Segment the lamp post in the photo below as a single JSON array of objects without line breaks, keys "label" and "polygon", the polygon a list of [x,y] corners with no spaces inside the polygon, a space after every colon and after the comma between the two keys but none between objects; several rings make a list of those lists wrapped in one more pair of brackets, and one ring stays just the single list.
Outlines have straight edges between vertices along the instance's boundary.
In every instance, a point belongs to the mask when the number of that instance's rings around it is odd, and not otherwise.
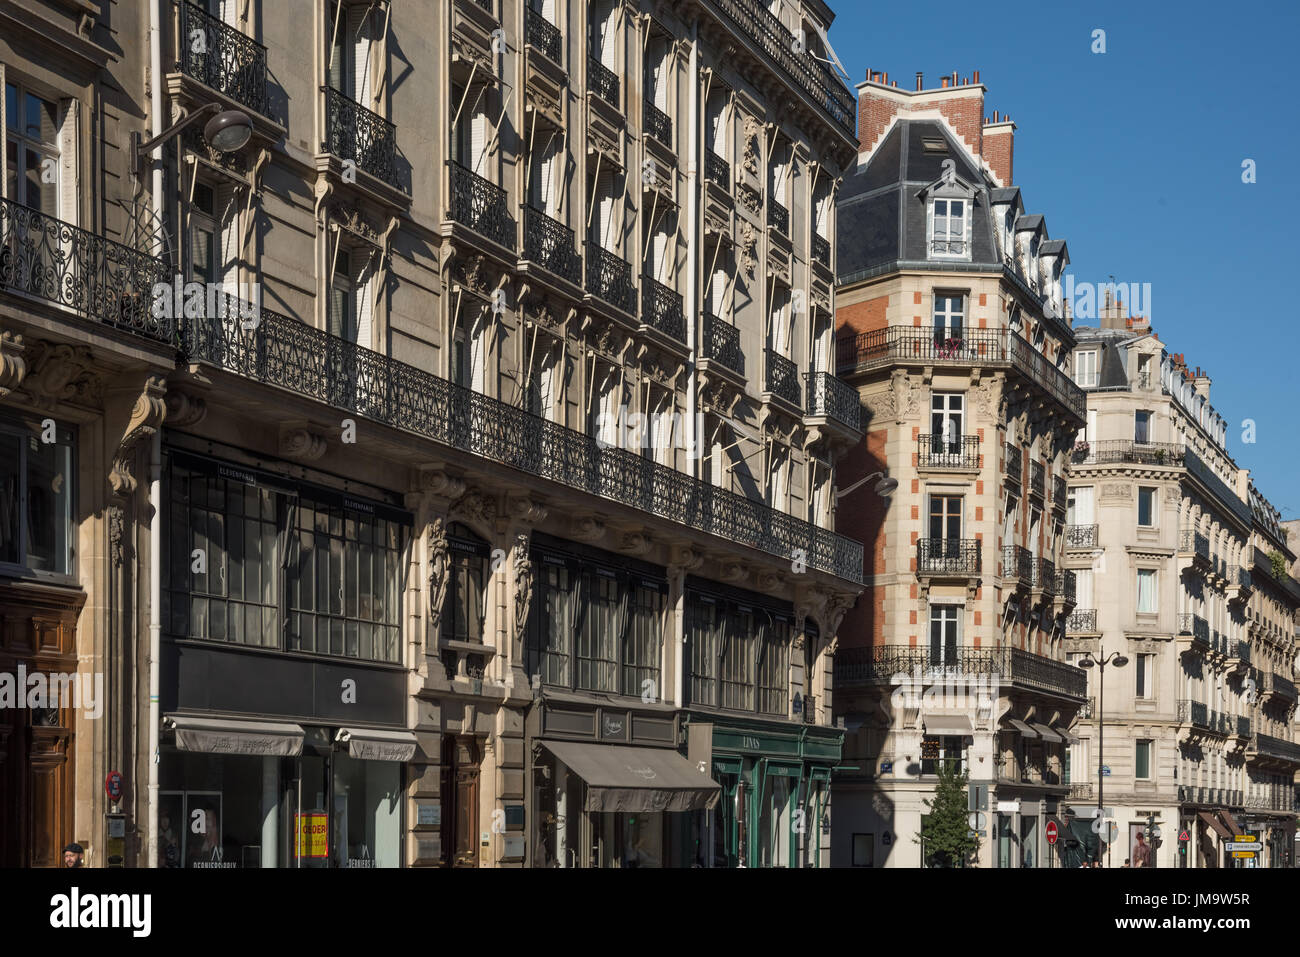
[{"label": "lamp post", "polygon": [[1085,652],[1083,658],[1077,663],[1080,668],[1089,669],[1095,666],[1099,668],[1097,722],[1098,728],[1098,783],[1097,828],[1098,839],[1095,860],[1099,865],[1100,855],[1100,831],[1104,806],[1104,762],[1104,675],[1106,664],[1112,664],[1116,667],[1125,667],[1128,662],[1127,657],[1117,652],[1097,658],[1090,652]]}]

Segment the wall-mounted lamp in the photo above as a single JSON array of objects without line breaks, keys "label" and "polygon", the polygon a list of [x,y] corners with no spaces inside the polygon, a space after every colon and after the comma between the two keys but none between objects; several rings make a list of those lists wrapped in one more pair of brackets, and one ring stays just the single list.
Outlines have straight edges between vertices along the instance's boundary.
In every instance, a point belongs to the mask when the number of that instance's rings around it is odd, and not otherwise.
[{"label": "wall-mounted lamp", "polygon": [[242,111],[223,109],[220,103],[211,103],[195,110],[154,138],[143,143],[138,133],[132,133],[131,148],[131,169],[133,174],[139,175],[144,158],[157,146],[167,141],[205,117],[209,117],[203,131],[204,139],[214,149],[223,153],[235,152],[243,148],[250,140],[253,130],[252,119]]},{"label": "wall-mounted lamp", "polygon": [[879,479],[874,486],[874,490],[879,497],[888,498],[898,488],[898,480],[889,477],[882,471],[878,471],[867,476],[845,489],[835,491],[835,499],[840,499],[852,492],[862,485],[874,479]]}]

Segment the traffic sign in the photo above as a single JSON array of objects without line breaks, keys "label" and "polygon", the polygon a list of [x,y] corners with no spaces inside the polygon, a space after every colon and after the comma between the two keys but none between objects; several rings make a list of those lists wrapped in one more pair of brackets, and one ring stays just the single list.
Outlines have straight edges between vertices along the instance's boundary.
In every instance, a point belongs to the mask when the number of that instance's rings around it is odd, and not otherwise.
[{"label": "traffic sign", "polygon": [[1181,842],[1185,842],[1189,841],[1190,837],[1188,832],[1185,828],[1179,832],[1178,840]]},{"label": "traffic sign", "polygon": [[1111,770],[1109,766],[1102,766],[1102,776],[1111,776]]},{"label": "traffic sign", "polygon": [[984,812],[975,811],[971,811],[968,818],[969,827],[973,830],[981,830],[985,827],[984,816]]},{"label": "traffic sign", "polygon": [[1103,830],[1104,835],[1102,839],[1107,843],[1113,843],[1118,833],[1118,825],[1113,821],[1106,821]]},{"label": "traffic sign", "polygon": [[1047,843],[1054,846],[1058,839],[1058,827],[1055,821],[1049,821],[1046,825],[1045,832]]},{"label": "traffic sign", "polygon": [[1235,858],[1248,858],[1252,859],[1256,857],[1256,851],[1233,851],[1232,856]]},{"label": "traffic sign", "polygon": [[1234,835],[1234,842],[1247,843],[1253,843],[1258,841],[1257,835]]},{"label": "traffic sign", "polygon": [[115,802],[120,800],[123,792],[123,777],[119,771],[111,770],[106,777],[104,787],[109,800]]},{"label": "traffic sign", "polygon": [[1247,842],[1226,842],[1225,846],[1229,850],[1235,852],[1250,852],[1252,854],[1258,850],[1258,845]]}]

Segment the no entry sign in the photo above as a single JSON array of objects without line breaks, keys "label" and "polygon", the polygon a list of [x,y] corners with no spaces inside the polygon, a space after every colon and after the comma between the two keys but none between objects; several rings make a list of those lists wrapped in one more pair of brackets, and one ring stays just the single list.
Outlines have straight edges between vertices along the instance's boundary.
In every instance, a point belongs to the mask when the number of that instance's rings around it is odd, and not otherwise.
[{"label": "no entry sign", "polygon": [[1053,845],[1057,842],[1058,836],[1058,827],[1055,821],[1049,821],[1045,829],[1046,839],[1049,845]]}]

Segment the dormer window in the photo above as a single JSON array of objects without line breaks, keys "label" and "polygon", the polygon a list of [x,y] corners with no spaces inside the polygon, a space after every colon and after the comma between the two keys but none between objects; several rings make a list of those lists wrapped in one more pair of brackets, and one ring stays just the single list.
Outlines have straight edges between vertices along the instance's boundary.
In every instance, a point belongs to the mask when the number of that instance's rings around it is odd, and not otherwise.
[{"label": "dormer window", "polygon": [[931,257],[936,257],[969,259],[970,202],[965,199],[947,198],[937,198],[932,201],[930,247]]}]

